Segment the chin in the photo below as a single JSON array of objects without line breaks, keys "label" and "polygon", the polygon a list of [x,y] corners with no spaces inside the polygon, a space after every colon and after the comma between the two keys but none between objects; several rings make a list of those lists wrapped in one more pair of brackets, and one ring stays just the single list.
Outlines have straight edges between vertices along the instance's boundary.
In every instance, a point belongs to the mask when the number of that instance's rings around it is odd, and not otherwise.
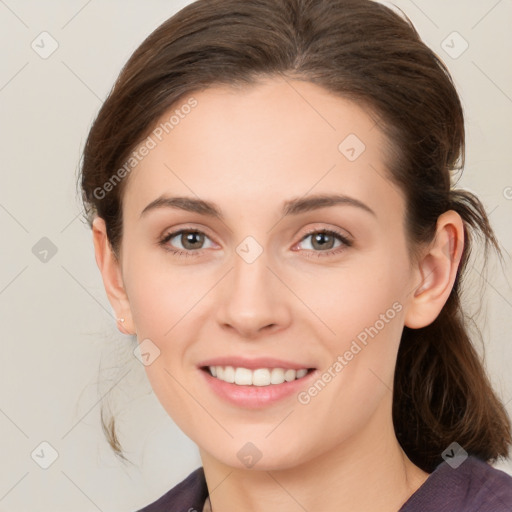
[{"label": "chin", "polygon": [[300,448],[293,446],[273,443],[268,440],[259,442],[257,441],[252,442],[248,441],[242,443],[231,440],[228,447],[224,442],[224,449],[219,451],[220,442],[210,450],[203,448],[203,451],[208,452],[209,456],[215,459],[220,463],[238,470],[259,471],[277,471],[290,469],[298,466],[308,461],[309,459],[304,452],[304,448]]}]

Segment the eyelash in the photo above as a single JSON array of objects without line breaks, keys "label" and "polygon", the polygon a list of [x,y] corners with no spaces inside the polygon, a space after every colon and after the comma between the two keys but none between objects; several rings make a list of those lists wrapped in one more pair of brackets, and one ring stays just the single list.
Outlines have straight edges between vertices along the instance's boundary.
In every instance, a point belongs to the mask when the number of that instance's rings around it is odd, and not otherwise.
[{"label": "eyelash", "polygon": [[[353,245],[353,242],[337,231],[325,229],[313,229],[308,232],[301,238],[300,242],[303,242],[305,239],[314,234],[324,234],[333,236],[342,242],[343,246],[337,248],[324,251],[316,251],[306,250],[306,257],[311,258],[326,257],[338,254]],[[200,255],[202,249],[192,250],[188,250],[175,249],[169,246],[168,243],[171,239],[181,234],[186,233],[202,234],[207,237],[206,233],[196,229],[189,229],[185,228],[167,234],[157,243],[167,251],[178,257],[195,257]]]}]

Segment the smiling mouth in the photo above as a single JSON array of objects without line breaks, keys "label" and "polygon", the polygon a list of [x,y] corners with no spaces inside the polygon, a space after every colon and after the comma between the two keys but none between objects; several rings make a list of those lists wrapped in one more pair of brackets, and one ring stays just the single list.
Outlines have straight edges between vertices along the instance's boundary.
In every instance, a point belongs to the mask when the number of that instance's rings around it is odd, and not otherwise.
[{"label": "smiling mouth", "polygon": [[278,368],[260,368],[252,370],[244,367],[222,366],[208,366],[201,369],[216,379],[232,384],[240,386],[264,386],[277,385],[301,379],[314,370],[313,368],[290,369]]}]

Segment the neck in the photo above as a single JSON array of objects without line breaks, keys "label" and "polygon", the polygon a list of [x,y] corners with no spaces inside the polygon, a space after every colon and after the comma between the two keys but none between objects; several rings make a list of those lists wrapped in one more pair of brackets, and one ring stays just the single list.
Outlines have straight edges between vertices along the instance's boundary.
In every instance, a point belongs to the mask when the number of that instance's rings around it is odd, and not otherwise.
[{"label": "neck", "polygon": [[302,510],[319,510],[326,512],[396,512],[423,483],[429,475],[413,464],[407,457],[397,441],[392,423],[390,403],[383,403],[363,429],[330,450],[291,468],[284,469],[280,468],[265,470],[232,468],[223,464],[201,449],[201,457],[209,490],[212,512],[232,512],[243,510],[250,512],[266,512],[273,509],[282,512],[296,512]]}]

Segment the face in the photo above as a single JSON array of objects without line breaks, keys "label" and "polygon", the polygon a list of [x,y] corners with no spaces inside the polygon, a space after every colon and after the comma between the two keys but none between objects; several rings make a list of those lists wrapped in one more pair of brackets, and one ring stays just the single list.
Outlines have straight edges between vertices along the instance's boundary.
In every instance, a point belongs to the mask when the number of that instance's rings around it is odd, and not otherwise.
[{"label": "face", "polygon": [[219,86],[193,95],[198,104],[164,136],[151,135],[156,144],[130,174],[123,198],[123,235],[120,268],[138,341],[151,351],[145,368],[155,394],[178,426],[206,453],[229,466],[242,467],[256,457],[260,468],[283,468],[296,465],[348,444],[375,419],[390,421],[391,393],[396,356],[413,283],[404,230],[405,203],[402,193],[387,177],[384,135],[365,110],[310,83],[273,79],[239,91]]}]

